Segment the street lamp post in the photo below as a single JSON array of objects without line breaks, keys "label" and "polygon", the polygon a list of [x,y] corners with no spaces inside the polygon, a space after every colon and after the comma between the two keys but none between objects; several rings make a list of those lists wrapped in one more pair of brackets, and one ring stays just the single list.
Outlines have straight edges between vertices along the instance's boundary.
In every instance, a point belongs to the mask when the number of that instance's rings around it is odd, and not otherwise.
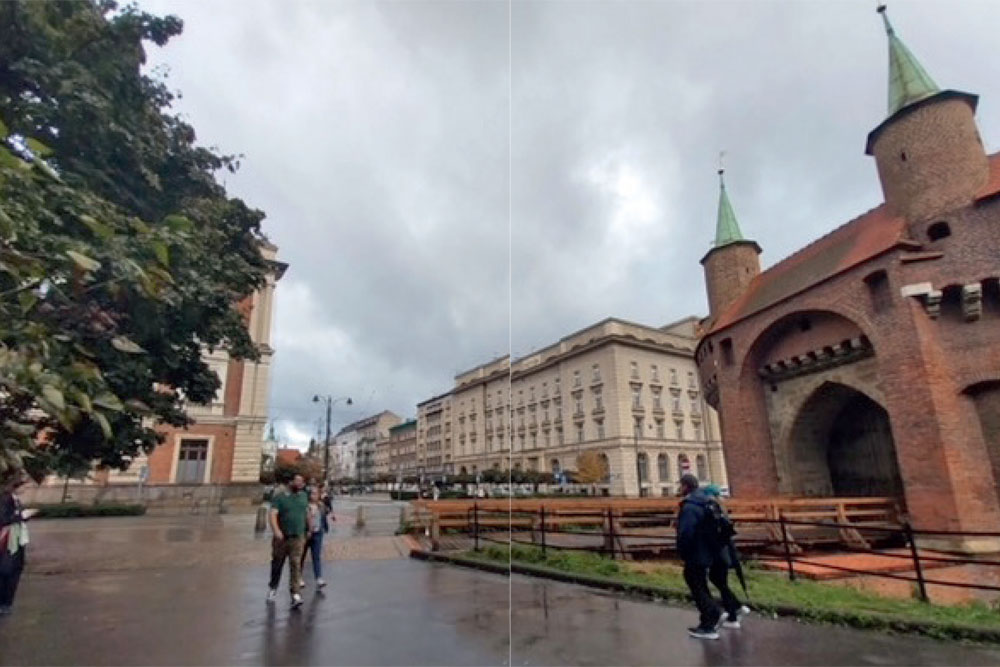
[{"label": "street lamp post", "polygon": [[330,452],[329,447],[332,406],[337,402],[342,400],[346,401],[346,405],[352,405],[354,401],[349,397],[342,397],[334,398],[330,396],[322,397],[318,395],[314,395],[313,400],[314,404],[325,400],[326,406],[326,413],[324,451],[323,484],[324,489],[329,482],[329,462]]}]

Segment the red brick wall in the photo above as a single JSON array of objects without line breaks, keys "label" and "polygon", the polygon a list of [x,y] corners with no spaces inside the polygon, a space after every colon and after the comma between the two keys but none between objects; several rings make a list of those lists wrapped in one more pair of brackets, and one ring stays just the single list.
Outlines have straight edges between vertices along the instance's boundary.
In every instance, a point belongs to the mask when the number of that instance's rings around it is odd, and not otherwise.
[{"label": "red brick wall", "polygon": [[972,109],[966,101],[959,99],[928,102],[911,111],[903,112],[898,119],[885,127],[874,144],[873,151],[886,201],[892,209],[912,222],[926,221],[944,211],[971,203],[973,195],[985,184],[988,176],[988,163],[975,122]]},{"label": "red brick wall", "polygon": [[739,296],[754,277],[760,273],[759,250],[753,242],[740,242],[709,251],[703,261],[710,312],[713,316],[719,314]]},{"label": "red brick wall", "polygon": [[777,325],[773,331],[774,343],[762,342],[762,348],[758,354],[758,366],[781,360],[786,360],[828,346],[836,345],[846,339],[851,339],[861,336],[862,332],[854,322],[827,312],[813,312],[790,318],[786,323]]},{"label": "red brick wall", "polygon": [[195,424],[187,430],[168,428],[161,430],[166,436],[164,443],[157,447],[149,457],[150,483],[171,483],[170,475],[177,453],[178,438],[206,438],[213,437],[210,476],[210,483],[226,483],[231,482],[233,453],[235,441],[235,431],[233,426],[223,425]]},{"label": "red brick wall", "polygon": [[[927,249],[943,248],[943,258],[907,264],[900,262],[903,250],[867,263],[707,338],[700,347],[699,370],[704,385],[715,375],[727,462],[734,493],[741,496],[762,496],[777,493],[776,469],[762,384],[756,373],[759,360],[753,346],[774,323],[789,315],[805,311],[828,310],[853,321],[874,345],[881,387],[885,395],[909,510],[918,526],[970,530],[995,530],[1000,523],[997,488],[986,444],[972,398],[961,392],[990,368],[1000,370],[1000,314],[985,303],[982,319],[970,322],[952,312],[932,320],[920,299],[900,296],[901,286],[930,281],[936,288],[979,281],[1000,272],[1000,202],[992,202],[949,215],[953,236]],[[875,311],[864,277],[878,268],[888,271],[890,307]],[[726,367],[719,353],[721,339],[732,337],[735,363]]]}]

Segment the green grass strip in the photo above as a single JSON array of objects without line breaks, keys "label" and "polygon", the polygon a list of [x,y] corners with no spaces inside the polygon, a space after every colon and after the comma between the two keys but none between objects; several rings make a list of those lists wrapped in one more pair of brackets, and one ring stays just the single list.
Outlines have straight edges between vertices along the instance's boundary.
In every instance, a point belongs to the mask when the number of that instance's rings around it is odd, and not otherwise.
[{"label": "green grass strip", "polygon": [[[915,599],[892,598],[869,593],[850,587],[808,580],[789,581],[781,574],[750,567],[746,570],[751,605],[756,611],[775,616],[790,616],[810,621],[907,634],[916,634],[942,639],[1000,643],[1000,610],[978,601],[955,606],[928,604]],[[549,549],[544,556],[538,547],[490,545],[477,552],[466,552],[460,559],[464,565],[489,564],[494,571],[505,571],[510,561],[515,572],[546,577],[672,601],[688,603],[689,598],[680,567],[671,563],[641,564],[612,560],[597,554]],[[733,576],[730,584],[743,597]]]}]

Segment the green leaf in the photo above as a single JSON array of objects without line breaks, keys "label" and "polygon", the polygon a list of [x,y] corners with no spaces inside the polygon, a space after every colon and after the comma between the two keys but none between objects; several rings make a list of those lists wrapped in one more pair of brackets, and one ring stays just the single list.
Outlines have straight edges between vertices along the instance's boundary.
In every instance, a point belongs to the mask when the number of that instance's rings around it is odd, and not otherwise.
[{"label": "green leaf", "polygon": [[18,294],[18,300],[21,310],[22,315],[26,315],[30,311],[38,301],[38,297],[36,293],[32,291],[23,291]]},{"label": "green leaf", "polygon": [[101,428],[105,438],[109,440],[113,438],[113,432],[110,424],[105,415],[100,412],[95,412],[91,415],[97,421]]},{"label": "green leaf", "polygon": [[158,261],[164,266],[169,266],[169,251],[167,245],[161,241],[154,241],[152,244],[153,251]]},{"label": "green leaf", "polygon": [[1,205],[0,207],[0,237],[9,241],[13,241],[16,240],[15,223],[5,211]]},{"label": "green leaf", "polygon": [[172,214],[165,217],[164,221],[170,230],[176,233],[190,233],[193,229],[193,223],[187,217],[175,214]]},{"label": "green leaf", "polygon": [[175,284],[173,277],[169,272],[161,268],[157,267],[152,267],[148,270],[150,274],[164,282],[172,285]]},{"label": "green leaf", "polygon": [[114,236],[113,230],[108,226],[89,215],[84,214],[79,216],[79,221],[85,225],[94,235],[103,240],[108,240]]},{"label": "green leaf", "polygon": [[93,399],[93,403],[94,405],[118,412],[122,411],[124,407],[119,398],[111,392],[103,392]]},{"label": "green leaf", "polygon": [[72,259],[77,266],[81,269],[88,272],[95,271],[101,267],[101,263],[87,256],[72,250],[67,250],[66,255]]},{"label": "green leaf", "polygon": [[35,425],[31,424],[26,424],[9,420],[4,421],[4,427],[15,432],[16,433],[23,436],[29,436],[33,435],[36,429]]},{"label": "green leaf", "polygon": [[37,156],[44,158],[52,154],[53,150],[37,139],[30,137],[26,139],[26,143],[29,149]]},{"label": "green leaf", "polygon": [[42,386],[42,396],[59,411],[65,410],[65,402],[64,397],[61,391],[52,385],[47,385]]},{"label": "green leaf", "polygon": [[50,179],[60,182],[62,180],[58,173],[46,162],[40,158],[36,158],[31,162],[31,166],[33,167]]},{"label": "green leaf", "polygon": [[147,404],[142,401],[138,399],[132,399],[128,401],[127,400],[126,405],[136,411],[142,413],[147,413],[151,412],[151,408]]},{"label": "green leaf", "polygon": [[140,346],[125,336],[117,336],[111,340],[112,346],[119,351],[134,354],[144,354],[146,351]]},{"label": "green leaf", "polygon": [[76,402],[84,411],[89,413],[93,411],[93,405],[91,399],[85,392],[77,390],[73,392],[73,397]]}]

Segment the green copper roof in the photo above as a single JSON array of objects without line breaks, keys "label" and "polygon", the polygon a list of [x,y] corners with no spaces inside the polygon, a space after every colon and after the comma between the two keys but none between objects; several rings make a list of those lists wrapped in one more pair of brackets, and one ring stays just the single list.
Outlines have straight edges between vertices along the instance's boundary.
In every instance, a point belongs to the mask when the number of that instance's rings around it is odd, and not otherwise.
[{"label": "green copper roof", "polygon": [[732,243],[744,240],[739,227],[737,220],[726,191],[723,176],[723,170],[719,169],[720,185],[720,193],[718,211],[716,235],[714,247],[718,248]]},{"label": "green copper roof", "polygon": [[888,111],[890,115],[911,104],[940,92],[939,88],[926,71],[896,34],[885,12],[885,5],[879,5],[878,10],[883,19],[889,42],[889,70]]}]

